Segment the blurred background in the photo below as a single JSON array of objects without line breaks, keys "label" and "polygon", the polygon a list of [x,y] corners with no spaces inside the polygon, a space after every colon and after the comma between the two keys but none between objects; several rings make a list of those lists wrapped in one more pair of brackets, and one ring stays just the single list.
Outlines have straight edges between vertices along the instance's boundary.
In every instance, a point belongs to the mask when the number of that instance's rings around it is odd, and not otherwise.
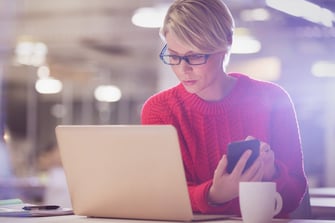
[{"label": "blurred background", "polygon": [[[158,55],[163,45],[158,34],[159,28],[170,0],[25,0],[0,0],[0,94],[1,130],[5,140],[3,151],[9,154],[11,174],[19,178],[38,176],[53,165],[58,165],[58,155],[52,147],[55,143],[54,127],[59,124],[139,124],[141,107],[144,101],[152,94],[175,84],[176,80],[170,68],[160,62]],[[278,83],[289,92],[295,105],[301,130],[306,172],[311,186],[321,187],[335,186],[334,162],[335,150],[335,0],[225,0],[231,10],[236,22],[233,50],[228,72],[244,72],[253,77]]]}]

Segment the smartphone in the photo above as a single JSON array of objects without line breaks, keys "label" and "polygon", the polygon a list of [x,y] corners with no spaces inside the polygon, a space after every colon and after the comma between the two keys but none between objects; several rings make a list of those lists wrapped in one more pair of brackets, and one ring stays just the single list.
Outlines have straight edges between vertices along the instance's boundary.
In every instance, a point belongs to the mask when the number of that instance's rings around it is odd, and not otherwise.
[{"label": "smartphone", "polygon": [[253,163],[259,155],[260,147],[260,141],[256,139],[251,139],[253,140],[248,140],[232,142],[233,143],[228,144],[227,156],[228,162],[227,168],[227,172],[230,173],[232,172],[235,166],[242,155],[248,149],[252,151],[252,153],[247,162],[243,171],[243,172],[249,168]]}]

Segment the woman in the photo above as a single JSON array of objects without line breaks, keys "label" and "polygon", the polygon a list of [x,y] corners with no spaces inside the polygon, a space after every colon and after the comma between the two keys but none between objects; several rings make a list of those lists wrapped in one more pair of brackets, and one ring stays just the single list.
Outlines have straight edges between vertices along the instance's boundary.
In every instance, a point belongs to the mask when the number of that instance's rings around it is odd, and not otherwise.
[{"label": "woman", "polygon": [[[231,214],[240,214],[238,199],[238,187],[240,181],[273,181],[277,183],[277,189],[283,197],[283,208],[279,216],[285,217],[297,207],[306,190],[306,180],[303,168],[303,164],[300,137],[294,108],[289,96],[282,88],[275,84],[252,79],[245,75],[236,73],[228,74],[224,70],[229,60],[234,24],[232,16],[229,10],[221,0],[176,0],[170,7],[165,18],[160,34],[166,43],[160,55],[161,60],[166,64],[170,65],[180,82],[177,86],[159,93],[149,98],[143,106],[142,119],[142,124],[171,124],[177,128],[193,212]],[[230,142],[254,138],[261,140],[260,155],[250,168],[243,172],[246,162],[250,155],[250,151],[245,152],[231,173],[227,173],[227,146]]]}]

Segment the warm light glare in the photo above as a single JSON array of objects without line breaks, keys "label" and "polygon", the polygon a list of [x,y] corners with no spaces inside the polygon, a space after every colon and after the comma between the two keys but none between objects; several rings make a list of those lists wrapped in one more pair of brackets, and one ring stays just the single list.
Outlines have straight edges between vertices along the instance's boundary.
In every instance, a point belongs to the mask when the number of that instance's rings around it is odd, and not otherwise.
[{"label": "warm light glare", "polygon": [[38,79],[35,84],[35,88],[38,93],[43,94],[54,94],[59,93],[62,89],[62,82],[58,80],[51,78],[46,78],[42,79]]},{"label": "warm light glare", "polygon": [[268,11],[262,8],[258,8],[258,9],[247,10],[243,10],[240,15],[242,20],[247,21],[265,21],[270,19],[270,15]]},{"label": "warm light glare", "polygon": [[321,7],[311,2],[309,2],[305,0],[266,0],[266,4],[271,7],[286,13],[297,17],[301,17],[312,22],[321,24],[328,27],[332,27],[333,26],[333,22],[335,22],[335,15],[329,10],[325,8],[321,8]]},{"label": "warm light glare", "polygon": [[40,66],[45,63],[46,55],[48,51],[47,47],[44,43],[38,42],[23,41],[18,43],[15,50],[17,62],[24,65]]},{"label": "warm light glare", "polygon": [[7,143],[10,143],[11,139],[11,136],[9,132],[7,131],[5,131],[3,138],[4,142],[5,140],[5,143],[9,144]]},{"label": "warm light glare", "polygon": [[137,26],[141,27],[150,28],[158,28],[162,26],[165,15],[167,11],[167,6],[163,5],[155,7],[146,7],[137,9],[132,17],[132,23]]},{"label": "warm light glare", "polygon": [[96,99],[97,100],[103,102],[115,102],[120,100],[122,95],[121,92],[121,91],[118,87],[111,85],[99,85],[95,90],[94,95]]},{"label": "warm light glare", "polygon": [[261,49],[261,44],[258,40],[254,38],[249,29],[242,27],[237,27],[234,32],[233,41],[231,52],[231,53],[236,54],[250,54],[259,52]]},{"label": "warm light glare", "polygon": [[317,77],[335,77],[335,62],[325,61],[319,61],[315,63],[314,63],[311,70],[312,74]]},{"label": "warm light glare", "polygon": [[231,52],[234,54],[250,54],[259,52],[261,49],[261,43],[257,40],[253,38],[250,36],[240,36],[236,35],[238,36],[234,36],[233,41],[232,48]]}]

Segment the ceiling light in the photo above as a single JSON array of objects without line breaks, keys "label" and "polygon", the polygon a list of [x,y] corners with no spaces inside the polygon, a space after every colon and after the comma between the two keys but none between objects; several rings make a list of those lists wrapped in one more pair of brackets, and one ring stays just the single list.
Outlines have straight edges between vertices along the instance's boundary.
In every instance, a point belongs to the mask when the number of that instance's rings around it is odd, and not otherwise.
[{"label": "ceiling light", "polygon": [[99,85],[95,90],[94,95],[96,99],[97,100],[103,102],[115,102],[120,100],[122,95],[121,90],[117,87],[113,85]]},{"label": "ceiling light", "polygon": [[168,7],[167,5],[159,5],[155,7],[145,7],[137,9],[132,17],[132,23],[137,26],[141,27],[150,28],[158,28],[162,26],[163,24],[164,18],[167,11]]},{"label": "ceiling light", "polygon": [[328,27],[332,27],[333,26],[333,22],[335,22],[335,15],[329,10],[325,8],[323,8],[313,3],[309,2],[305,0],[266,0],[266,4],[271,7],[296,17],[301,17],[309,21],[316,23],[321,24]]},{"label": "ceiling light", "polygon": [[238,36],[234,38],[231,52],[234,54],[251,54],[259,52],[261,48],[261,43],[257,40],[251,37],[243,36]]},{"label": "ceiling light", "polygon": [[39,66],[45,63],[46,56],[48,51],[47,47],[44,43],[40,42],[22,41],[17,44],[15,51],[16,55],[16,59],[19,64],[26,65]]},{"label": "ceiling light", "polygon": [[334,74],[335,68],[335,62],[327,61],[318,61],[312,65],[312,67],[311,71],[314,76],[319,77],[335,77],[335,72]]},{"label": "ceiling light", "polygon": [[257,8],[259,9],[246,10],[242,10],[241,14],[240,15],[242,20],[247,21],[264,21],[269,20],[270,16],[269,12],[266,10],[262,8]]},{"label": "ceiling light", "polygon": [[250,54],[259,52],[261,49],[261,43],[257,39],[252,36],[249,30],[250,29],[238,27],[240,28],[236,28],[234,34],[233,38],[233,42],[231,50],[231,53],[236,54]]},{"label": "ceiling light", "polygon": [[35,88],[38,93],[43,94],[54,94],[59,93],[62,89],[62,82],[56,79],[49,77],[48,78],[38,79],[35,84]]}]

